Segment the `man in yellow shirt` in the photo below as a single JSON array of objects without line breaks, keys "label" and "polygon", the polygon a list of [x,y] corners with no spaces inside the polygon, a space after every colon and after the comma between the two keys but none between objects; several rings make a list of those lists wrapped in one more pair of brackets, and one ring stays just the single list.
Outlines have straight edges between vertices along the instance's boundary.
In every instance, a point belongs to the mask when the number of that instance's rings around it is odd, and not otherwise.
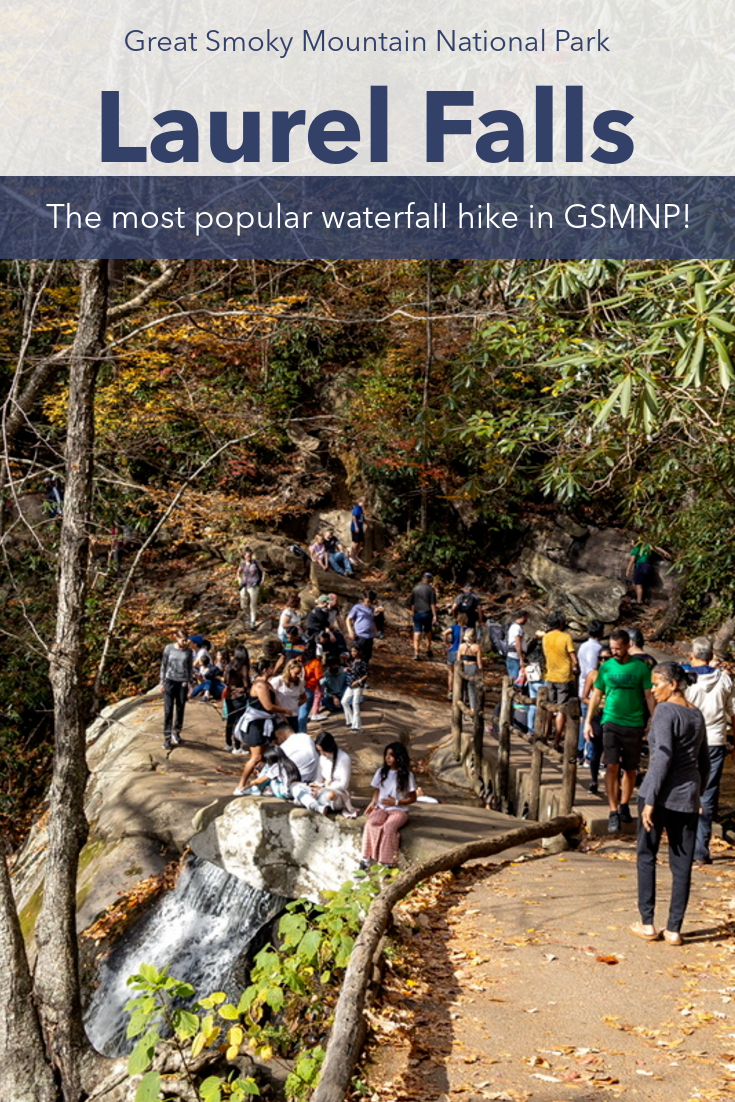
[{"label": "man in yellow shirt", "polygon": [[[577,696],[575,676],[578,670],[578,662],[572,638],[565,630],[566,620],[562,612],[553,612],[547,620],[548,630],[543,637],[542,644],[546,670],[546,684],[548,705],[565,705]],[[554,749],[559,750],[565,724],[565,716],[561,711],[554,714]]]}]

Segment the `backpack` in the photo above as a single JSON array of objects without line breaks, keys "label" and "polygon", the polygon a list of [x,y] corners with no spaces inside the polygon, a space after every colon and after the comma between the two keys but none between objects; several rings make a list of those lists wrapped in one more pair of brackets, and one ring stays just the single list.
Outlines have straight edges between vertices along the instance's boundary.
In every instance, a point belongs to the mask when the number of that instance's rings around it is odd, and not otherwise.
[{"label": "backpack", "polygon": [[488,621],[485,626],[490,644],[493,650],[502,657],[505,657],[509,652],[507,640],[507,629],[503,627],[500,623],[492,621]]},{"label": "backpack", "polygon": [[464,613],[470,616],[479,606],[479,602],[477,598],[474,594],[461,594],[456,604],[456,611]]}]

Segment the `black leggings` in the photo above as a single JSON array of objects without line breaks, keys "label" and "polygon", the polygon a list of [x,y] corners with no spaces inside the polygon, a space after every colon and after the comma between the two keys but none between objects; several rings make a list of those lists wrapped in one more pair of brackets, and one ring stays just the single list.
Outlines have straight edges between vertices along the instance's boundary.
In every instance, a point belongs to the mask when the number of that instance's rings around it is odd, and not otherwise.
[{"label": "black leggings", "polygon": [[225,736],[227,746],[232,748],[233,742],[234,728],[245,710],[247,706],[247,698],[244,694],[242,697],[227,699],[226,735]]},{"label": "black leggings", "polygon": [[645,801],[639,798],[637,849],[638,903],[642,924],[653,924],[656,894],[656,860],[663,830],[667,832],[669,847],[669,864],[672,880],[671,896],[667,928],[670,932],[680,932],[689,898],[694,850],[699,814],[679,812],[654,804],[652,829],[647,832],[642,825],[641,816]]}]

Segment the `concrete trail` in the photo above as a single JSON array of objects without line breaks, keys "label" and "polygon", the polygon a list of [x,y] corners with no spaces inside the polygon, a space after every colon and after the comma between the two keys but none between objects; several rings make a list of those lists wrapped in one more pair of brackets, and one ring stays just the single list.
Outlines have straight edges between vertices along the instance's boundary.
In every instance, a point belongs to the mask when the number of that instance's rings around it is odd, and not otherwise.
[{"label": "concrete trail", "polygon": [[[711,1102],[732,1097],[735,1089],[734,948],[735,871],[722,843],[717,843],[715,865],[696,871],[682,949],[635,939],[627,928],[636,917],[636,857],[631,843],[607,841],[592,850],[539,859],[538,851],[515,852],[508,861],[473,866],[443,888],[432,905],[399,928],[399,950],[411,966],[388,974],[384,997],[374,1016],[379,1042],[373,1049],[369,1077],[376,1098],[389,1102],[420,1098],[425,1102],[527,1102],[584,1102],[602,1096],[631,1098],[655,1102]],[[658,920],[664,923],[668,899],[668,868],[660,867]],[[381,1033],[391,1044],[390,1056],[384,1054]]]}]

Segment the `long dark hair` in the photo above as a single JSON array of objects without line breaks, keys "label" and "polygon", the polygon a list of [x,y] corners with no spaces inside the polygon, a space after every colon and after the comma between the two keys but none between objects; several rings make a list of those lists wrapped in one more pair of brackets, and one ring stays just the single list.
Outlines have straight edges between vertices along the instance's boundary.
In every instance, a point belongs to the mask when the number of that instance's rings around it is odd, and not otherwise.
[{"label": "long dark hair", "polygon": [[250,661],[248,649],[243,646],[236,646],[232,659],[228,664],[225,671],[225,680],[227,684],[231,684],[236,687],[240,686],[247,689],[250,683]]},{"label": "long dark hair", "polygon": [[336,755],[340,752],[338,745],[334,737],[329,731],[323,730],[317,736],[315,740],[315,745],[322,750],[336,759]]},{"label": "long dark hair", "polygon": [[289,786],[291,786],[301,781],[301,776],[298,768],[295,764],[277,744],[269,744],[264,750],[262,759],[267,766],[278,765],[282,773],[286,776]]},{"label": "long dark hair", "polygon": [[380,780],[382,784],[386,779],[390,769],[385,760],[388,751],[391,751],[395,759],[397,776],[397,787],[399,792],[407,792],[409,781],[410,763],[408,753],[404,745],[400,742],[394,742],[386,746],[384,753],[384,762],[380,771]]}]

